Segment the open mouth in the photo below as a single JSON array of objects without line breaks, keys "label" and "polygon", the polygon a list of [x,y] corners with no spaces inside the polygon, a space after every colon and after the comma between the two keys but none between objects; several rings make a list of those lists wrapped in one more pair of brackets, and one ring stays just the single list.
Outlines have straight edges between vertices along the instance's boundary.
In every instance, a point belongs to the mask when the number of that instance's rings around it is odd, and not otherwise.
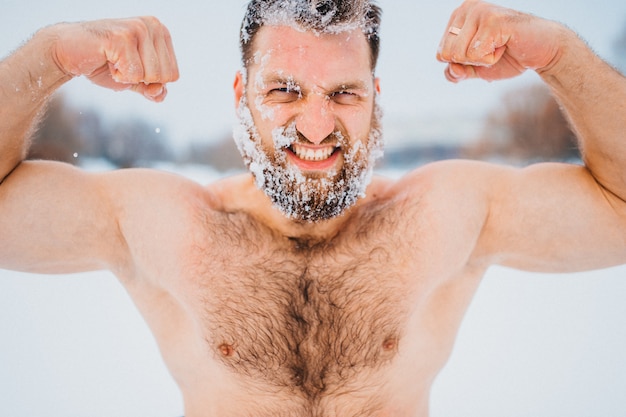
[{"label": "open mouth", "polygon": [[324,171],[333,168],[335,165],[341,152],[341,147],[334,145],[322,145],[324,146],[305,145],[294,143],[286,149],[288,155],[294,164],[304,171]]},{"label": "open mouth", "polygon": [[331,158],[340,148],[336,146],[320,146],[314,147],[310,146],[306,146],[294,143],[288,148],[298,159],[309,162],[319,162],[327,160]]}]

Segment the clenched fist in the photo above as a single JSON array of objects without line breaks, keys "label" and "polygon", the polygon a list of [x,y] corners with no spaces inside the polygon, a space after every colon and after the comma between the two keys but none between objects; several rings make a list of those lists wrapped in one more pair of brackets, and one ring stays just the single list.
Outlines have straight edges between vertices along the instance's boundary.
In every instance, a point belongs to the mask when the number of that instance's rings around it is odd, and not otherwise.
[{"label": "clenched fist", "polygon": [[440,44],[437,57],[441,61],[447,63],[446,75],[449,80],[455,82],[468,78],[481,78],[489,81],[514,77],[529,69],[540,71],[550,67],[559,56],[564,28],[560,24],[516,11],[476,0],[467,0],[453,12]]},{"label": "clenched fist", "polygon": [[177,80],[179,76],[178,67],[169,31],[159,20],[151,16],[119,20],[101,20],[90,22],[55,25],[49,29],[55,39],[52,50],[53,58],[61,70],[72,76],[85,76],[98,85],[115,90],[124,90],[131,89],[142,94],[148,99],[159,102],[167,95],[166,84]]}]

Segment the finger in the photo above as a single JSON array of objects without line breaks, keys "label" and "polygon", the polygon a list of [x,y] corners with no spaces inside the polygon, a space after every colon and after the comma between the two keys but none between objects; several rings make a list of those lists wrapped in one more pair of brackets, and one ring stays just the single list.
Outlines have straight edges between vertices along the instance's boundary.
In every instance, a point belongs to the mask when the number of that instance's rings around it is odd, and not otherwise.
[{"label": "finger", "polygon": [[[461,29],[455,34],[451,32],[449,38],[448,44],[446,48],[445,55],[447,62],[459,63],[463,64],[476,65],[480,63],[469,58],[468,52],[471,43],[476,34],[478,27],[472,20],[466,19]],[[451,28],[455,30],[459,28],[453,27]]]},{"label": "finger", "polygon": [[447,67],[445,71],[446,78],[450,81],[455,83],[472,78],[479,78],[488,81],[511,78],[520,74],[525,70],[519,67],[505,53],[498,65],[488,66],[482,66],[466,65],[454,63],[450,63]]},{"label": "finger", "polygon": [[510,37],[507,32],[502,30],[502,26],[494,23],[499,20],[492,17],[497,16],[497,12],[501,8],[496,8],[486,3],[470,0],[463,3],[463,10],[451,19],[448,31],[448,35],[444,38],[440,55],[440,60],[444,62],[452,62],[478,66],[490,66],[496,64],[506,52],[506,45]]},{"label": "finger", "polygon": [[107,58],[111,64],[113,79],[118,83],[128,84],[151,83],[161,82],[161,70],[160,59],[154,44],[153,30],[161,24],[156,18],[145,17],[126,20],[123,27],[112,34],[113,38],[111,42],[112,46],[111,50],[107,52]]},{"label": "finger", "polygon": [[486,66],[492,66],[499,62],[505,53],[507,49],[506,45],[504,46],[497,47],[496,48],[494,44],[488,51],[481,52],[480,50],[476,51],[477,58],[475,59],[477,60]]},{"label": "finger", "polygon": [[141,58],[143,69],[143,78],[139,81],[150,84],[162,82],[161,59],[157,46],[160,35],[160,30],[161,24],[155,17],[145,17],[140,19],[144,26],[138,33],[138,48]]},{"label": "finger", "polygon": [[114,40],[118,47],[105,51],[112,78],[116,83],[123,84],[136,84],[142,81],[144,77],[144,72],[141,54],[138,49],[137,41],[129,41],[124,39],[120,41]]},{"label": "finger", "polygon": [[470,41],[466,52],[468,61],[472,62],[478,65],[490,66],[495,64],[499,61],[506,51],[506,46],[509,41],[510,37],[501,27],[497,27],[482,25]]},{"label": "finger", "polygon": [[155,47],[160,57],[162,81],[160,82],[166,83],[178,80],[179,76],[179,70],[170,33],[164,25],[161,34],[158,38]]},{"label": "finger", "polygon": [[455,55],[460,55],[459,50],[463,49],[462,45],[467,45],[468,37],[473,36],[470,34],[468,35],[467,19],[477,4],[477,0],[467,0],[452,13],[438,48],[438,59],[443,62],[451,62]]},{"label": "finger", "polygon": [[452,56],[451,51],[454,44],[457,40],[462,31],[466,17],[463,9],[459,8],[453,12],[440,42],[438,49],[437,59],[443,62],[450,62]]},{"label": "finger", "polygon": [[445,73],[446,79],[451,82],[456,83],[464,80],[478,77],[477,73],[476,68],[470,65],[466,65],[455,63],[450,63],[446,68]]},{"label": "finger", "polygon": [[158,102],[162,102],[166,98],[167,94],[167,89],[165,84],[158,83],[154,83],[150,84],[141,83],[132,86],[131,89],[136,92],[143,95],[146,98],[152,101]]},{"label": "finger", "polygon": [[152,42],[145,42],[140,49],[142,68],[143,66],[143,76],[140,81],[141,82],[150,84],[162,82],[161,60]]}]

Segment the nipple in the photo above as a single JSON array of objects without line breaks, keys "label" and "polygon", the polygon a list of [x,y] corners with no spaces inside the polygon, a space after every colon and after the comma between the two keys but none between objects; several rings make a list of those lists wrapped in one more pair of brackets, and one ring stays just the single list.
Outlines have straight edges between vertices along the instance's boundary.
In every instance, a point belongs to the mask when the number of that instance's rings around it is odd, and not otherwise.
[{"label": "nipple", "polygon": [[389,338],[384,341],[382,346],[384,351],[389,352],[395,351],[397,349],[398,343],[398,339],[393,337],[392,337],[390,338]]},{"label": "nipple", "polygon": [[218,348],[223,357],[233,357],[235,352],[235,350],[234,346],[226,343],[222,343]]}]

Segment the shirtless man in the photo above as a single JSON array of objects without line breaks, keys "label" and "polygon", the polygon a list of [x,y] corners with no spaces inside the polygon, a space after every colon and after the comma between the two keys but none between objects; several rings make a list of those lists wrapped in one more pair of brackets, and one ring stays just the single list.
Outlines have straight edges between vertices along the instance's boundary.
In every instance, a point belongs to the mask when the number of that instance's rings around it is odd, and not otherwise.
[{"label": "shirtless man", "polygon": [[118,276],[152,329],[165,361],[183,394],[186,417],[427,416],[430,385],[449,357],[460,322],[489,264],[499,264],[534,271],[575,271],[626,263],[626,152],[624,148],[626,80],[592,53],[576,35],[560,24],[477,1],[467,1],[451,15],[437,57],[447,63],[446,76],[454,82],[473,77],[493,80],[515,76],[527,69],[536,70],[562,104],[580,139],[586,167],[544,163],[521,170],[475,162],[447,161],[420,168],[397,181],[370,176],[373,162],[380,153],[379,113],[376,100],[380,82],[375,76],[380,10],[368,1],[318,3],[293,0],[286,9],[276,6],[283,1],[253,1],[242,26],[243,69],[233,83],[241,122],[234,136],[252,173],[226,179],[205,187],[173,175],[145,169],[92,174],[55,162],[22,162],[30,134],[49,96],[62,84],[81,74],[110,89],[130,88],[157,102],[165,98],[166,85],[179,77],[168,31],[153,17],[48,26],[0,65],[0,206],[0,267],[42,273],[64,273],[107,268]]}]

